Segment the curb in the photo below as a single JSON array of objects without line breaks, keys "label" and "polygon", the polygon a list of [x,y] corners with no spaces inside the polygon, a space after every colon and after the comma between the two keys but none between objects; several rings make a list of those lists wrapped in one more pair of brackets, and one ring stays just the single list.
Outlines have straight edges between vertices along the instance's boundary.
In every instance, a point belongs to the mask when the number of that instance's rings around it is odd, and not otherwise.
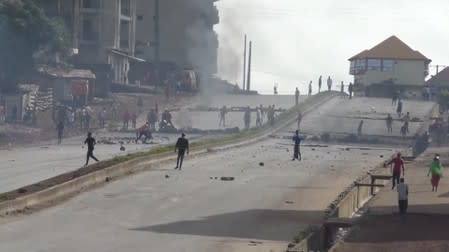
[{"label": "curb", "polygon": [[[176,160],[176,156],[171,151],[148,156],[139,157],[98,170],[85,175],[74,177],[70,180],[33,193],[9,200],[0,203],[0,218],[13,215],[28,213],[47,208],[71,198],[79,194],[96,188],[113,181],[127,176],[159,167],[165,164]],[[191,150],[190,156],[195,157],[206,154],[212,151],[225,150],[244,146],[256,143],[268,137],[275,132],[286,127],[296,121],[296,118],[291,118],[269,130],[261,133],[250,140],[240,139],[235,140],[231,143],[216,147],[207,145]],[[335,92],[317,97],[308,104],[306,100],[303,108],[299,107],[296,109],[303,110],[304,114],[310,113],[314,108],[323,104],[336,96]]]}]

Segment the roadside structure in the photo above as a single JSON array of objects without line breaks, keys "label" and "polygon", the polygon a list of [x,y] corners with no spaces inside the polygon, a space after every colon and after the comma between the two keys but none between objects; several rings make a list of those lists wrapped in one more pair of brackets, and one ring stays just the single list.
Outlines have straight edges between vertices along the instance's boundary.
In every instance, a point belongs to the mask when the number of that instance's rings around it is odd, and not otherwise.
[{"label": "roadside structure", "polygon": [[73,62],[76,67],[93,70],[98,79],[99,85],[107,85],[108,82],[123,84],[129,83],[128,73],[130,69],[130,61],[144,61],[135,57],[136,0],[117,0],[113,1],[107,0],[51,0],[39,3],[49,17],[62,17],[65,21],[69,29],[72,38],[73,50]]},{"label": "roadside structure", "polygon": [[404,96],[416,97],[420,94],[424,86],[426,77],[429,73],[429,65],[431,60],[418,51],[413,49],[395,36],[391,36],[379,44],[368,50],[363,51],[350,58],[350,74],[354,76],[354,91],[360,94],[364,94],[367,96],[390,97],[399,90]]},{"label": "roadside structure", "polygon": [[428,99],[434,97],[439,94],[443,91],[449,91],[449,67],[446,67],[428,80],[426,82],[426,86],[424,90],[423,91],[423,96],[427,95]]}]

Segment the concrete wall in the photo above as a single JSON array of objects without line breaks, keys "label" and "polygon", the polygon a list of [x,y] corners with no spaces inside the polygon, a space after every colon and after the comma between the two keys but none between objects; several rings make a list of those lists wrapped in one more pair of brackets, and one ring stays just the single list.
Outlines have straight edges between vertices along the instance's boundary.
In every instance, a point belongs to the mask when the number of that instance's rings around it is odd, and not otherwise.
[{"label": "concrete wall", "polygon": [[355,83],[360,82],[367,86],[376,83],[380,83],[392,79],[394,80],[395,84],[404,85],[424,85],[426,74],[426,66],[424,61],[412,60],[398,60],[396,64],[394,64],[392,71],[377,71],[369,70],[363,74],[355,77]]}]

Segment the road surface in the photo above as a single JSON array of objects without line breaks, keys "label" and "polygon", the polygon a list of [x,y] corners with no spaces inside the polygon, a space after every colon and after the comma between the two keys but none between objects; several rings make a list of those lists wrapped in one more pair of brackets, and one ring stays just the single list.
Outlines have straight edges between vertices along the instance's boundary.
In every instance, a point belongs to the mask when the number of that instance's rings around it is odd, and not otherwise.
[{"label": "road surface", "polygon": [[[31,215],[9,220],[0,227],[0,251],[164,251],[285,251],[286,244],[300,231],[308,225],[320,223],[324,208],[347,186],[358,176],[365,173],[394,153],[395,149],[379,147],[369,149],[343,146],[302,147],[304,162],[291,161],[291,140],[274,137],[244,148],[222,151],[191,159],[187,159],[182,171],[173,171],[173,165],[163,165],[157,169],[114,182],[102,188],[81,195],[61,205]],[[335,114],[341,113],[340,107],[331,101],[323,105],[320,110]],[[321,122],[313,113],[303,119],[305,124],[317,125]],[[221,176],[235,177],[235,181],[220,181]],[[291,128],[287,128],[276,136],[286,135]],[[360,101],[354,100],[351,105],[357,106]]]},{"label": "road surface", "polygon": [[[357,134],[358,126],[361,120],[365,121],[361,132],[365,135],[388,136],[400,137],[400,128],[404,125],[395,112],[397,107],[391,105],[391,99],[358,97],[351,100],[347,99],[343,99],[336,97],[330,101],[329,105],[318,109],[309,116],[309,120],[306,120],[302,123],[301,130],[306,133],[311,134],[319,134],[324,132],[338,134]],[[436,104],[432,102],[405,100],[403,102],[403,112],[410,112],[411,118],[418,118],[422,120],[426,118]],[[413,136],[423,126],[422,122],[410,122],[409,127],[410,132],[409,135]],[[386,118],[388,114],[391,114],[394,120],[393,125],[393,134],[388,134],[386,127]]]},{"label": "road surface", "polygon": [[[22,147],[17,147],[13,146],[8,150],[0,150],[0,192],[4,192],[15,189],[70,171],[80,168],[85,162],[86,149],[82,149],[82,143],[86,137],[65,138],[62,145],[56,145],[56,140],[32,146]],[[222,95],[212,99],[214,103],[207,103],[212,106],[222,106],[223,102],[228,102],[240,106],[246,104],[253,106],[260,104],[274,104],[278,107],[288,108],[294,104],[294,96],[263,96],[255,95],[251,96],[233,95]],[[125,142],[126,152],[120,151],[120,145],[98,144],[95,151],[95,155],[101,160],[109,159],[117,155],[121,155],[140,150],[149,149],[155,146],[130,143]],[[196,126],[200,128],[218,128],[218,118],[217,113],[199,113],[201,120],[193,118]],[[111,139],[117,143],[117,139],[136,137],[134,132],[126,133],[110,133],[100,130],[94,133],[94,137],[98,140]],[[154,133],[156,145],[174,143],[180,135]],[[205,105],[206,99],[200,99],[194,104],[199,105]],[[143,124],[145,119],[143,114],[138,121],[138,126]],[[190,138],[200,138],[200,135],[189,135]],[[240,122],[239,120],[237,125],[243,124],[243,114]],[[215,125],[212,127],[208,127],[208,125]],[[176,114],[173,120],[176,121]]]}]

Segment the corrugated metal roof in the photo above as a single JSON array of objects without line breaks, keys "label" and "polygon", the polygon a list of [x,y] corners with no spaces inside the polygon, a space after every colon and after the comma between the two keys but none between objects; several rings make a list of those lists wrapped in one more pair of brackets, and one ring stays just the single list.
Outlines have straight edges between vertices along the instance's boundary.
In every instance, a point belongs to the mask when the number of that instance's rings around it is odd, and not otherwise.
[{"label": "corrugated metal roof", "polygon": [[63,69],[53,68],[40,68],[39,71],[53,77],[62,78],[75,78],[90,79],[94,79],[96,78],[95,74],[91,71],[90,70],[76,69],[67,70]]}]

